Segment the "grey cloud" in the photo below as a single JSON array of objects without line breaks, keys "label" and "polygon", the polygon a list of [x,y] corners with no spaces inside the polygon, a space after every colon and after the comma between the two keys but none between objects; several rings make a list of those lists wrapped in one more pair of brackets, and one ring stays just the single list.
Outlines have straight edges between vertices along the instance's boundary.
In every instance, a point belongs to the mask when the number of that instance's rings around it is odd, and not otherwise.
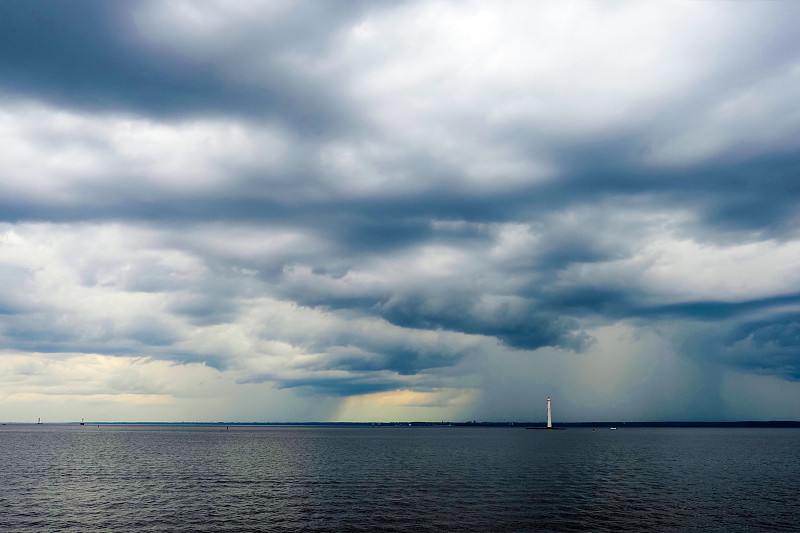
[{"label": "grey cloud", "polygon": [[33,306],[27,301],[21,289],[24,284],[29,281],[30,275],[27,270],[18,266],[4,265],[0,265],[0,299],[0,315],[15,315],[30,311]]},{"label": "grey cloud", "polygon": [[643,316],[687,318],[689,317],[700,320],[716,320],[734,318],[760,311],[769,311],[773,309],[779,309],[788,304],[797,304],[800,300],[800,294],[794,294],[790,293],[774,297],[736,302],[714,301],[697,301],[647,308],[640,308],[637,313]]},{"label": "grey cloud", "polygon": [[206,326],[234,322],[239,313],[240,303],[234,298],[206,289],[206,292],[198,292],[177,295],[173,297],[168,307],[169,312],[178,316],[185,317],[195,326]]},{"label": "grey cloud", "polygon": [[783,379],[800,382],[800,340],[798,336],[800,317],[795,313],[777,313],[767,318],[698,324],[688,327],[682,332],[676,334],[677,343],[682,352],[701,361],[706,361],[742,372],[777,376]]},{"label": "grey cloud", "polygon": [[145,346],[152,347],[170,346],[181,340],[181,335],[173,328],[155,319],[139,319],[129,326],[126,331],[121,332],[121,336],[140,343]]},{"label": "grey cloud", "polygon": [[546,346],[558,346],[580,351],[591,343],[591,339],[579,331],[578,323],[574,320],[545,313],[528,303],[516,309],[506,305],[501,305],[487,312],[477,308],[476,302],[454,296],[437,300],[417,295],[404,298],[397,298],[380,306],[380,314],[393,324],[420,329],[442,329],[495,337],[512,347],[526,349],[534,349]]},{"label": "grey cloud", "polygon": [[384,379],[373,377],[366,378],[356,375],[344,378],[340,377],[317,377],[313,376],[290,378],[273,374],[262,374],[238,381],[243,384],[273,382],[278,384],[278,388],[287,389],[297,389],[306,394],[323,394],[335,396],[344,396],[359,395],[392,390],[404,384],[401,380]]},{"label": "grey cloud", "polygon": [[[133,21],[139,11],[159,8],[159,3],[131,2],[120,4],[81,0],[67,4],[38,1],[27,2],[11,0],[0,6],[0,59],[4,66],[0,81],[6,89],[27,97],[35,96],[60,105],[91,110],[128,110],[160,117],[186,114],[229,113],[278,117],[304,135],[316,135],[348,121],[347,103],[329,89],[322,90],[293,72],[274,63],[281,52],[311,45],[310,53],[322,51],[341,25],[359,12],[356,3],[311,9],[310,5],[301,3],[264,27],[255,25],[250,32],[235,31],[230,37],[234,42],[214,42],[215,47],[232,48],[219,66],[204,57],[192,58],[192,49],[174,50],[143,38]],[[268,53],[267,70],[256,82],[244,82],[241,74],[230,79],[223,71],[226,62],[241,58],[251,47],[255,38]]]}]

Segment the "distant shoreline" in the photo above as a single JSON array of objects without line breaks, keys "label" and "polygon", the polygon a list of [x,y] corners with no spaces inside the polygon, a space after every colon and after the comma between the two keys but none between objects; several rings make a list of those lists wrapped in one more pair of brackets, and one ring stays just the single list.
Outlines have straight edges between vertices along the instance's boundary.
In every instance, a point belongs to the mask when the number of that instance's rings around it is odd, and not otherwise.
[{"label": "distant shoreline", "polygon": [[[86,426],[109,425],[193,426],[202,427],[234,426],[239,427],[370,427],[377,428],[406,427],[430,427],[435,428],[458,427],[483,427],[506,428],[545,427],[545,422],[475,422],[344,422],[85,422]],[[699,422],[681,421],[630,422],[606,421],[597,422],[579,422],[553,423],[555,428],[594,428],[615,427],[619,429],[630,428],[800,428],[800,421],[744,421],[726,422],[704,421]],[[3,422],[2,425],[79,425],[79,422],[56,422],[37,424],[33,422]]]}]

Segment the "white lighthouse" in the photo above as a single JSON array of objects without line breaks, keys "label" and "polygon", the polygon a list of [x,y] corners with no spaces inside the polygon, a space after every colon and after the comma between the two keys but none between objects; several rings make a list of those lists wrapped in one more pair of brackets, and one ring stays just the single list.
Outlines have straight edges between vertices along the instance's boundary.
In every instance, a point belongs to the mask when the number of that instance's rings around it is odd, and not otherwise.
[{"label": "white lighthouse", "polygon": [[547,399],[547,428],[552,428],[551,411],[551,400],[549,396]]}]

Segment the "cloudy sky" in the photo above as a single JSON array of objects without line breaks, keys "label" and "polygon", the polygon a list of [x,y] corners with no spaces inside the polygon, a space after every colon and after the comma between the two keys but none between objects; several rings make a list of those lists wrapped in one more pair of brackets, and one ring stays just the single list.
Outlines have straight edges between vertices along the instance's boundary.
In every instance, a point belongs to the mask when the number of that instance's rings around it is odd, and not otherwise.
[{"label": "cloudy sky", "polygon": [[553,2],[71,1],[4,0],[0,8],[0,420],[207,421],[544,420],[546,396],[552,396],[554,420],[800,420],[800,2]]}]

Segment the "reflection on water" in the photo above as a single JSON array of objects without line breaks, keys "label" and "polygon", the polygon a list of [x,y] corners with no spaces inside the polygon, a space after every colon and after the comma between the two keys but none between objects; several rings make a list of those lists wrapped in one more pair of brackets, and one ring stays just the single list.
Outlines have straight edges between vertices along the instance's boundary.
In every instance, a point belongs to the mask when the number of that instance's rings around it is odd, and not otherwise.
[{"label": "reflection on water", "polygon": [[0,446],[5,461],[0,476],[0,531],[39,531],[501,531],[744,530],[795,531],[800,513],[800,429],[629,429],[612,432],[577,429],[554,432],[483,428],[311,428],[154,426],[38,426],[10,425],[0,428]]}]

